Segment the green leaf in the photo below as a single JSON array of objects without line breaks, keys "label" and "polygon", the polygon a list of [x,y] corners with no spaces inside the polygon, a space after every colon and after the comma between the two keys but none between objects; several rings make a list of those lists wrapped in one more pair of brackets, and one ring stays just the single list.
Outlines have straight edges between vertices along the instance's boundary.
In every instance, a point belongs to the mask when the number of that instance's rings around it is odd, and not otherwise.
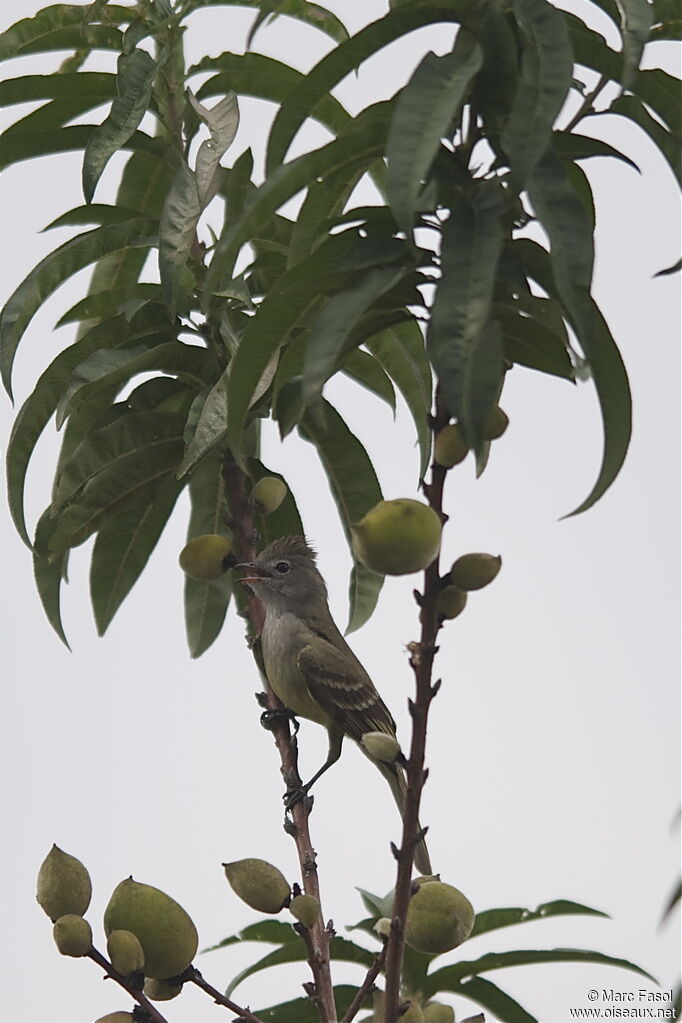
[{"label": "green leaf", "polygon": [[432,377],[422,332],[416,320],[409,321],[389,327],[368,339],[364,344],[383,367],[401,392],[415,424],[420,452],[420,479],[425,475],[431,452],[431,432],[428,421],[431,405]]},{"label": "green leaf", "polygon": [[491,180],[477,184],[469,196],[458,199],[443,230],[441,279],[438,284],[427,334],[427,349],[439,382],[443,400],[450,414],[460,420],[472,447],[478,451],[482,443],[482,427],[496,397],[502,370],[502,351],[499,327],[489,322],[492,295],[502,243],[502,225],[503,201],[497,181]]},{"label": "green leaf", "polygon": [[307,406],[317,401],[327,380],[336,370],[348,346],[350,333],[359,322],[364,313],[382,296],[386,294],[405,275],[406,266],[396,264],[387,266],[375,266],[367,269],[359,279],[349,287],[338,292],[326,302],[312,326],[306,351],[303,376],[303,399]]},{"label": "green leaf", "polygon": [[524,314],[517,308],[508,305],[497,309],[495,314],[502,330],[504,355],[507,360],[547,374],[574,381],[575,373],[567,345],[549,326],[531,316]]},{"label": "green leaf", "polygon": [[65,577],[68,555],[67,551],[58,558],[52,559],[37,553],[37,549],[46,547],[48,538],[54,530],[54,524],[48,507],[41,516],[36,526],[35,549],[33,559],[34,576],[41,603],[49,622],[66,647],[70,649],[62,624],[60,602],[61,584]]},{"label": "green leaf", "polygon": [[279,349],[290,341],[297,327],[320,302],[320,281],[335,271],[342,257],[353,243],[353,239],[335,235],[316,250],[313,256],[289,270],[271,289],[258,309],[257,314],[250,320],[231,363],[227,399],[230,446],[235,455],[240,453],[245,422],[259,384],[268,365]]},{"label": "green leaf", "polygon": [[424,180],[439,148],[442,138],[451,135],[453,123],[458,114],[474,76],[482,66],[482,51],[474,40],[467,36],[471,41],[464,49],[460,46],[450,53],[440,57],[430,52],[421,62],[400,94],[393,116],[387,142],[386,155],[388,162],[387,187],[389,202],[398,226],[411,238]]},{"label": "green leaf", "polygon": [[108,225],[80,235],[65,243],[41,260],[14,292],[5,305],[0,316],[0,364],[2,368],[2,378],[6,389],[11,396],[11,375],[14,358],[18,345],[32,317],[48,296],[54,292],[58,286],[79,270],[96,261],[107,253],[133,246],[150,244],[150,236],[155,234],[157,224],[148,218],[138,217],[126,222]]},{"label": "green leaf", "polygon": [[90,592],[98,633],[102,637],[111,622],[116,612],[143,570],[162,533],[182,488],[173,478],[164,483],[146,500],[139,505],[123,510],[106,521],[98,532],[93,549],[90,572]]},{"label": "green leaf", "polygon": [[351,178],[359,168],[368,168],[383,151],[391,110],[391,103],[381,102],[368,107],[353,120],[347,129],[333,141],[276,169],[256,191],[250,199],[241,217],[229,225],[219,240],[207,277],[206,289],[210,292],[219,290],[215,283],[226,273],[230,273],[242,245],[263,229],[274,213],[289,199],[318,178],[324,178],[345,171]]},{"label": "green leaf", "polygon": [[[306,0],[281,0],[277,5],[277,13],[284,14],[309,26],[318,29],[338,43],[348,38],[348,33],[344,25],[336,15],[323,6]],[[236,6],[261,9],[261,0],[191,0],[191,10],[212,6]]]},{"label": "green leaf", "polygon": [[572,132],[555,131],[552,136],[552,146],[560,158],[574,161],[596,157],[611,157],[622,161],[640,173],[640,169],[636,163],[607,142]]},{"label": "green leaf", "polygon": [[150,344],[161,343],[171,337],[170,327],[159,315],[159,306],[150,306],[140,311],[131,323],[121,316],[98,325],[58,355],[40,377],[15,419],[7,450],[7,479],[10,511],[17,530],[25,543],[29,544],[24,515],[24,491],[27,468],[37,441],[56,408],[74,370],[93,353],[105,346],[111,348],[143,342]]},{"label": "green leaf", "polygon": [[508,120],[500,137],[501,145],[509,159],[515,191],[520,191],[549,144],[554,123],[563,105],[571,85],[573,73],[573,56],[567,29],[562,14],[546,0],[514,0],[513,7],[522,31],[523,43],[520,80],[512,104]]},{"label": "green leaf", "polygon": [[[43,9],[33,17],[20,20],[0,35],[0,61],[16,57],[67,49],[77,50],[84,47],[119,50],[122,37],[120,30],[109,25],[91,26],[84,30],[83,19],[84,7],[65,4],[57,4]],[[111,5],[108,12],[111,22],[131,21],[136,15],[133,10]]]},{"label": "green leaf", "polygon": [[194,431],[186,445],[184,455],[178,471],[178,478],[181,478],[193,469],[215,444],[224,439],[227,433],[227,396],[226,391],[229,372],[229,367],[213,386],[206,396],[199,413]]},{"label": "green leaf", "polygon": [[562,13],[569,35],[576,64],[584,66],[614,81],[619,81],[622,65],[622,56],[608,46],[604,37],[598,32],[591,28],[580,18],[564,10]]},{"label": "green leaf", "polygon": [[[364,447],[351,431],[337,411],[324,399],[318,405],[307,412],[299,428],[302,437],[314,445],[328,479],[346,537],[351,547],[351,527],[382,499],[381,489],[372,463]],[[371,572],[359,563],[355,563],[352,571],[349,597],[350,611],[347,632],[355,631],[369,619],[376,605],[384,580],[383,576]]]},{"label": "green leaf", "polygon": [[83,159],[82,184],[86,202],[91,202],[97,184],[110,158],[128,141],[139,126],[149,105],[153,83],[159,65],[146,51],[139,49],[129,55],[121,54],[118,59],[117,72],[117,92],[108,115],[104,122],[92,132],[88,140]]},{"label": "green leaf", "polygon": [[349,175],[345,167],[338,174],[330,175],[323,180],[311,182],[292,231],[291,240],[287,256],[287,265],[290,267],[303,260],[313,252],[328,233],[331,220],[343,211],[351,194],[364,172],[362,168],[357,169],[354,174]]},{"label": "green leaf", "polygon": [[635,123],[647,134],[669,165],[678,182],[682,181],[682,163],[679,134],[669,131],[655,118],[651,115],[645,106],[636,96],[624,95],[614,101],[608,111],[603,112],[626,117]]},{"label": "green leaf", "polygon": [[473,961],[463,961],[434,971],[427,977],[425,995],[429,997],[438,992],[462,992],[462,982],[481,973],[515,966],[565,962],[588,963],[618,967],[632,971],[656,983],[655,979],[648,972],[628,961],[591,950],[557,948],[537,950],[516,950],[499,953],[488,953]]},{"label": "green leaf", "polygon": [[593,240],[586,213],[570,184],[559,160],[549,152],[536,169],[529,185],[529,195],[537,216],[548,235],[554,283],[589,363],[599,398],[604,430],[604,452],[599,476],[590,494],[572,514],[576,514],[592,506],[606,491],[620,471],[628,448],[631,431],[631,399],[627,375],[618,349],[603,318],[590,294],[593,259]]},{"label": "green leaf", "polygon": [[98,72],[81,72],[75,73],[44,75],[29,75],[0,81],[0,107],[40,100],[75,99],[81,101],[87,100],[94,107],[108,100],[113,99],[116,93],[116,76],[110,73]]},{"label": "green leaf", "polygon": [[122,314],[129,321],[149,302],[160,302],[160,289],[158,284],[140,283],[87,295],[64,313],[56,323],[56,328],[70,323],[93,319],[100,320]]},{"label": "green leaf", "polygon": [[459,992],[494,1014],[499,1023],[538,1023],[537,1019],[529,1014],[518,1002],[488,980],[478,977],[474,977],[460,985]]},{"label": "green leaf", "polygon": [[196,155],[195,172],[199,204],[203,210],[215,195],[214,177],[221,159],[235,138],[239,123],[239,108],[236,94],[231,91],[210,109],[204,106],[188,91],[188,99],[195,113],[210,131],[210,139],[202,142]]},{"label": "green leaf", "polygon": [[159,226],[159,269],[162,291],[172,319],[178,314],[186,315],[187,298],[192,285],[187,263],[196,235],[196,228],[202,212],[202,208],[199,200],[196,175],[184,161],[178,171],[164,203]]},{"label": "green leaf", "polygon": [[540,905],[533,910],[518,908],[503,908],[487,910],[476,914],[476,919],[470,938],[501,928],[518,924],[565,915],[585,915],[609,918],[608,914],[585,905],[566,900],[556,900]]},{"label": "green leaf", "polygon": [[395,390],[390,378],[376,358],[368,352],[359,349],[355,349],[346,356],[341,367],[341,371],[350,378],[387,403],[395,415],[396,401]]},{"label": "green leaf", "polygon": [[[273,966],[294,962],[306,962],[309,954],[303,941],[289,942],[269,953],[258,961],[242,970],[231,980],[225,993],[229,997],[240,983],[248,977]],[[363,947],[346,939],[335,937],[330,944],[330,959],[335,962],[346,962],[355,963],[368,967],[374,963],[375,955]]]},{"label": "green leaf", "polygon": [[476,0],[450,0],[449,4],[441,0],[416,0],[409,5],[402,7],[371,23],[347,41],[343,42],[322,59],[289,94],[277,114],[271,130],[266,161],[266,170],[269,177],[282,164],[292,140],[307,117],[316,115],[317,104],[349,74],[355,71],[367,59],[389,44],[416,29],[438,22],[462,22],[476,8]]},{"label": "green leaf", "polygon": [[[84,149],[94,128],[90,125],[74,125],[41,131],[7,131],[0,139],[0,170],[5,169],[13,164],[24,160],[76,150]],[[139,151],[156,152],[155,140],[137,130],[131,137],[123,148]]]},{"label": "green leaf", "polygon": [[682,268],[682,258],[678,260],[673,264],[659,271],[652,276],[657,277],[670,275],[679,272]]},{"label": "green leaf", "polygon": [[618,0],[618,5],[621,16],[621,32],[623,43],[623,67],[621,79],[621,85],[623,89],[630,89],[638,70],[644,48],[649,38],[649,34],[653,20],[653,13],[651,5],[647,0]]},{"label": "green leaf", "polygon": [[205,348],[195,345],[188,345],[176,340],[151,347],[143,346],[114,350],[104,349],[94,353],[76,367],[62,396],[57,411],[57,425],[59,429],[64,421],[82,402],[89,400],[101,391],[119,388],[129,380],[140,373],[155,370],[174,376],[196,387],[202,387],[211,376],[212,360]]},{"label": "green leaf", "polygon": [[[257,1010],[257,1018],[265,1023],[318,1023],[319,1019],[318,1009],[310,998],[306,996],[268,1008]],[[333,989],[335,1006],[339,1015],[347,1012],[358,991],[358,987],[350,985],[335,985]],[[370,1007],[370,1000],[373,996],[369,995],[362,1007],[366,1008]]]},{"label": "green leaf", "polygon": [[[185,622],[188,647],[191,658],[198,658],[208,649],[219,635],[223,625],[232,593],[233,580],[231,570],[217,580],[210,582],[202,582],[186,577],[184,591]],[[216,533],[231,539],[231,534],[227,526],[228,510],[225,499],[221,459],[210,456],[205,458],[198,464],[189,481],[191,511],[187,539],[209,533]]]}]

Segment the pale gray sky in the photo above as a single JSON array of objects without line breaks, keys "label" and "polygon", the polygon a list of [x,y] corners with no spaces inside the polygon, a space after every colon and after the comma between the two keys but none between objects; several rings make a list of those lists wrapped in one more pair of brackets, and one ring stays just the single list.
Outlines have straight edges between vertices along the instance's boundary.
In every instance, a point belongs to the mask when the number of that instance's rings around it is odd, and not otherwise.
[{"label": "pale gray sky", "polygon": [[[679,628],[679,282],[651,276],[680,255],[679,206],[673,177],[642,134],[611,118],[607,137],[639,162],[642,177],[620,163],[588,162],[597,204],[596,295],[625,357],[634,392],[634,438],[622,475],[603,500],[583,516],[559,522],[591,489],[600,459],[599,417],[592,385],[571,386],[518,368],[510,374],[503,401],[512,421],[479,482],[467,462],[448,479],[445,561],[471,549],[503,554],[503,572],[443,633],[437,668],[444,684],[433,713],[424,815],[436,869],[468,895],[477,910],[567,898],[603,909],[613,920],[561,918],[493,933],[465,945],[459,958],[512,948],[584,947],[634,960],[671,987],[679,963],[678,920],[659,929],[660,914],[678,871]],[[237,619],[230,615],[221,639],[196,663],[186,653],[177,555],[185,540],[187,505],[182,500],[149,565],[104,639],[97,639],[89,607],[87,546],[73,555],[63,614],[73,653],[63,648],[44,618],[34,587],[29,553],[17,538],[2,502],[5,694],[1,746],[6,831],[2,849],[4,1014],[15,1023],[88,1021],[129,1003],[91,964],[58,956],[49,923],[34,901],[35,874],[52,841],[81,858],[93,874],[94,896],[89,916],[101,947],[101,913],[115,884],[129,873],[176,896],[195,918],[203,948],[254,919],[226,885],[219,863],[244,856],[265,856],[296,880],[295,848],[283,833],[277,760],[252,695],[259,683]],[[312,822],[327,913],[340,930],[364,916],[354,885],[384,894],[394,883],[388,841],[399,837],[397,816],[385,784],[351,748],[319,785]],[[82,202],[78,153],[12,166],[0,182],[4,232],[2,302],[35,263],[72,232],[37,233],[58,214]],[[302,509],[306,531],[318,548],[336,616],[344,624],[349,559],[322,473],[308,445],[265,429],[264,460],[287,475]],[[417,631],[411,578],[388,580],[375,618],[350,640],[397,718],[404,742],[412,680],[403,646]],[[523,967],[489,976],[544,1023],[566,1023],[570,1008],[586,1006],[589,988],[634,992],[646,984],[633,974],[595,966]],[[349,383],[333,382],[327,390],[374,457],[386,497],[415,496],[417,462],[409,418],[402,408],[396,421]],[[353,111],[399,87],[428,48],[445,51],[453,34],[441,26],[387,49],[338,93]],[[47,363],[73,337],[69,327],[52,334],[54,320],[85,292],[87,273],[62,288],[33,321],[18,353],[14,389],[20,404]],[[254,12],[225,8],[205,11],[190,20],[190,57],[241,49]],[[257,49],[306,68],[324,52],[324,37],[282,18],[257,36]],[[255,1007],[299,995],[304,969],[285,966],[248,980],[234,997]],[[32,523],[48,501],[56,442],[50,428],[29,473],[28,510]],[[246,946],[198,957],[205,976],[220,988],[262,950]],[[174,1023],[227,1018],[226,1013],[191,991],[164,1008]],[[255,102],[246,101],[239,134],[224,163],[263,138],[266,123]],[[302,724],[301,753],[304,776],[314,770],[325,753],[325,737],[313,724]],[[329,3],[354,30],[386,9],[383,0],[348,3]],[[9,0],[2,7],[0,29],[40,8],[34,0]],[[117,156],[103,178],[96,200],[109,201],[124,158]],[[5,65],[5,76],[47,71],[44,57]],[[13,411],[0,401],[0,434],[7,438]],[[340,967],[337,981],[359,979],[352,967]],[[607,20],[588,4],[603,32]]]}]

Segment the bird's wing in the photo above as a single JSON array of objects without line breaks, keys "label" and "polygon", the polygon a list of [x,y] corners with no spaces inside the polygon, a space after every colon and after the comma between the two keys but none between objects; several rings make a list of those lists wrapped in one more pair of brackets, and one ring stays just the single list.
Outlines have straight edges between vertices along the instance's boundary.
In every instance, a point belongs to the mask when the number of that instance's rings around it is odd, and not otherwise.
[{"label": "bird's wing", "polygon": [[359,742],[367,731],[379,731],[395,735],[395,723],[367,673],[339,633],[334,636],[324,624],[309,622],[315,637],[314,643],[303,646],[298,656],[298,665],[311,696],[333,720],[337,722],[345,734]]}]

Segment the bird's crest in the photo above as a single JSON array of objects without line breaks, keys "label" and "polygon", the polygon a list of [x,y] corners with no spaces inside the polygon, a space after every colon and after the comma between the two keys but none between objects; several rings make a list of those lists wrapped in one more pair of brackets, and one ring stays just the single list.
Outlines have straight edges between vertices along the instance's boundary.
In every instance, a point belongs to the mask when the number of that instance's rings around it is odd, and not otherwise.
[{"label": "bird's crest", "polygon": [[316,559],[316,553],[303,535],[291,535],[277,538],[259,553],[259,557],[265,556],[268,558],[273,557],[297,555],[305,557],[314,563]]}]

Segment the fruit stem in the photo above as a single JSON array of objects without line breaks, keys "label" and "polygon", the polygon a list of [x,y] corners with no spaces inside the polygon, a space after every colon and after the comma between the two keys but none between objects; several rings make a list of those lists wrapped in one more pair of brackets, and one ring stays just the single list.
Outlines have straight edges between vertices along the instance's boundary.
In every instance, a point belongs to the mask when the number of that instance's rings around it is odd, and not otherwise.
[{"label": "fruit stem", "polygon": [[[226,452],[223,459],[223,476],[226,496],[232,521],[234,547],[238,561],[248,563],[255,559],[257,535],[254,503],[250,499],[251,484],[230,453]],[[330,961],[330,947],[333,931],[325,926],[321,910],[318,919],[309,932],[313,953],[309,958],[314,980],[316,1005],[322,1023],[337,1023]],[[298,770],[298,752],[296,738],[291,732],[288,716],[282,714],[284,707],[271,688],[258,660],[259,644],[254,642],[252,649],[261,673],[267,710],[274,711],[271,730],[281,761],[281,772],[290,787],[302,789],[303,783]],[[284,828],[294,839],[299,859],[303,891],[321,901],[315,853],[309,831],[309,818],[313,801],[305,799],[290,807]],[[247,602],[247,614],[256,637],[260,635],[264,622],[264,608],[252,593]]]},{"label": "fruit stem", "polygon": [[167,1019],[162,1015],[142,992],[138,990],[129,977],[124,977],[115,970],[111,964],[94,946],[86,955],[103,969],[106,975],[118,984],[148,1013],[149,1019],[155,1023],[168,1023]]},{"label": "fruit stem", "polygon": [[[410,663],[415,676],[416,698],[409,706],[412,719],[412,742],[406,770],[407,787],[403,817],[403,828],[401,845],[397,853],[398,866],[392,915],[392,926],[386,949],[385,1023],[396,1023],[400,1014],[400,985],[405,942],[404,929],[411,892],[411,877],[415,846],[420,838],[419,811],[422,790],[427,774],[424,767],[427,728],[430,705],[440,686],[431,684],[434,659],[438,649],[436,640],[441,624],[437,610],[437,599],[441,586],[438,556],[425,570],[424,581],[419,602],[421,627],[420,641],[408,644]],[[433,462],[429,481],[423,483],[423,489],[430,506],[437,512],[443,522],[446,518],[442,509],[444,485],[447,469]],[[430,423],[434,436],[450,421],[437,388],[435,398],[435,411]]]},{"label": "fruit stem", "polygon": [[182,975],[182,979],[187,982],[194,984],[213,998],[214,1002],[229,1009],[233,1012],[237,1013],[238,1017],[246,1023],[263,1023],[261,1018],[252,1013],[249,1009],[240,1006],[222,993],[205,980],[199,970],[191,965]]}]

